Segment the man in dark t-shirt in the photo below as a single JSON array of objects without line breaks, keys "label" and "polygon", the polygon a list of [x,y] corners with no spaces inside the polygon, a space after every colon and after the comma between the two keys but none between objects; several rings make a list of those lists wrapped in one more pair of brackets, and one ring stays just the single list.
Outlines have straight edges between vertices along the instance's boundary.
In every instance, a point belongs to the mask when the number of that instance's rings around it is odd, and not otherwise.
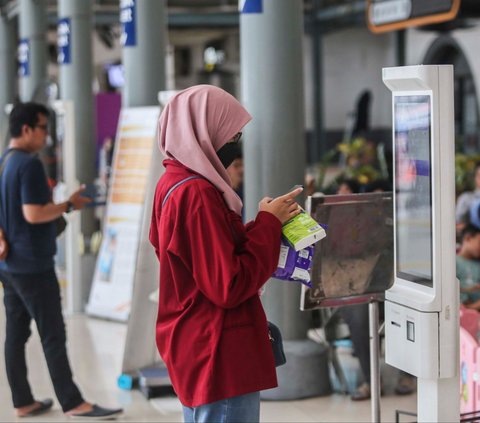
[{"label": "man in dark t-shirt", "polygon": [[25,354],[25,345],[30,335],[30,323],[33,318],[37,326],[54,389],[63,411],[68,415],[89,418],[113,417],[120,413],[120,409],[110,410],[85,402],[79,390],[73,381],[66,350],[66,337],[61,305],[61,298],[57,279],[54,269],[54,256],[56,252],[56,220],[65,213],[81,209],[91,200],[81,195],[85,188],[81,188],[73,193],[67,201],[57,204],[52,202],[46,174],[40,160],[36,155],[45,145],[48,132],[48,109],[37,103],[23,103],[15,106],[11,112],[9,121],[11,137],[8,150],[2,156],[0,166],[0,227],[4,230],[9,246],[9,251],[5,260],[0,262],[0,280],[3,285],[6,316],[5,358],[7,378],[11,389],[13,404],[18,418],[37,415],[49,410],[53,404],[52,400],[35,401],[27,379],[27,370]]}]

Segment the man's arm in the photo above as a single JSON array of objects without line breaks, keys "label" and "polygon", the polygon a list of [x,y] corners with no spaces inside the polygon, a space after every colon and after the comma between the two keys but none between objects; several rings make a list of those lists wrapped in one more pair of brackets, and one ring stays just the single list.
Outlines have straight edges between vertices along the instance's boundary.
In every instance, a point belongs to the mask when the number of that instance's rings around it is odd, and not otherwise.
[{"label": "man's arm", "polygon": [[35,204],[23,204],[22,209],[23,215],[26,221],[31,224],[37,224],[50,222],[56,219],[66,212],[70,210],[70,206],[72,210],[78,210],[83,208],[88,203],[92,201],[90,198],[82,196],[81,193],[85,190],[85,186],[82,185],[80,189],[74,192],[66,202],[56,204],[52,202],[43,205]]}]

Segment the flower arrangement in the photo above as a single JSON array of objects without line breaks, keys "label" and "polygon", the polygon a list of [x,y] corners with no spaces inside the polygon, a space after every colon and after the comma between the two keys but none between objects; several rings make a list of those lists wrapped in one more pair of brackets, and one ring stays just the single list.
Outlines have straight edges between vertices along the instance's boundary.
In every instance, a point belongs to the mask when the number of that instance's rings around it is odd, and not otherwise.
[{"label": "flower arrangement", "polygon": [[[379,147],[375,143],[364,138],[356,138],[349,142],[343,142],[338,144],[335,148],[328,151],[322,158],[318,166],[315,182],[316,189],[326,194],[334,194],[340,181],[346,179],[353,179],[363,186],[368,184],[378,179],[387,179],[388,175],[387,166],[383,151],[379,155]],[[332,172],[332,168],[336,174],[327,179],[327,174]],[[338,164],[335,167],[334,163],[336,160]]]}]

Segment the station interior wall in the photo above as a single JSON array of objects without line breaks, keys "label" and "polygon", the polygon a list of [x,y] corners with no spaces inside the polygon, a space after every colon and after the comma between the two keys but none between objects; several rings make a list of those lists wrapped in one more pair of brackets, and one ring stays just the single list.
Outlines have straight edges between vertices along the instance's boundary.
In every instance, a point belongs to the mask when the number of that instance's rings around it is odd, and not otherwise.
[{"label": "station interior wall", "polygon": [[[323,35],[322,40],[321,61],[323,124],[331,145],[340,142],[349,114],[354,111],[356,102],[360,94],[367,89],[371,91],[372,97],[370,117],[372,130],[388,135],[391,124],[390,104],[391,100],[389,90],[382,84],[382,67],[397,66],[395,33],[373,34],[365,27],[352,27]],[[213,72],[209,76],[204,69],[204,49],[210,44],[221,44],[225,52],[225,61],[220,69],[230,78],[230,91],[240,99],[241,91],[239,28],[226,28],[224,29],[211,29],[169,30],[166,62],[167,74],[167,89],[182,89],[194,84],[203,83],[211,83],[221,85],[220,77]],[[107,46],[96,31],[92,31],[94,76],[93,85],[94,93],[107,91],[104,65],[121,62],[122,50],[118,36],[111,37],[111,45]],[[480,35],[480,25],[467,29],[458,29],[448,34],[462,50],[471,68],[478,97],[480,84],[480,56],[477,52],[477,46]],[[307,132],[312,131],[315,126],[315,115],[314,100],[315,92],[311,37],[305,34],[303,43],[304,57],[303,70],[304,74],[305,124]],[[428,51],[436,39],[446,35],[436,32],[409,28],[406,32],[406,65],[422,64]],[[49,62],[48,75],[53,81],[58,80],[58,67],[53,56]],[[50,48],[56,44],[56,31],[50,30],[47,37]],[[188,63],[182,63],[183,57],[179,52],[188,50]],[[121,34],[120,26],[111,28],[113,34]]]}]

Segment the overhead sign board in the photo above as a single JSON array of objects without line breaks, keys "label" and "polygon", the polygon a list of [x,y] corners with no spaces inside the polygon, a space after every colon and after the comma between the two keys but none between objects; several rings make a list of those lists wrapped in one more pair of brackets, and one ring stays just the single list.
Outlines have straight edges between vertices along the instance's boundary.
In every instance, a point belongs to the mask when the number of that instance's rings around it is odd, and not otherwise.
[{"label": "overhead sign board", "polygon": [[367,20],[370,30],[375,33],[379,33],[403,29],[408,27],[424,25],[443,22],[454,19],[458,13],[461,0],[368,0],[367,13]]}]

